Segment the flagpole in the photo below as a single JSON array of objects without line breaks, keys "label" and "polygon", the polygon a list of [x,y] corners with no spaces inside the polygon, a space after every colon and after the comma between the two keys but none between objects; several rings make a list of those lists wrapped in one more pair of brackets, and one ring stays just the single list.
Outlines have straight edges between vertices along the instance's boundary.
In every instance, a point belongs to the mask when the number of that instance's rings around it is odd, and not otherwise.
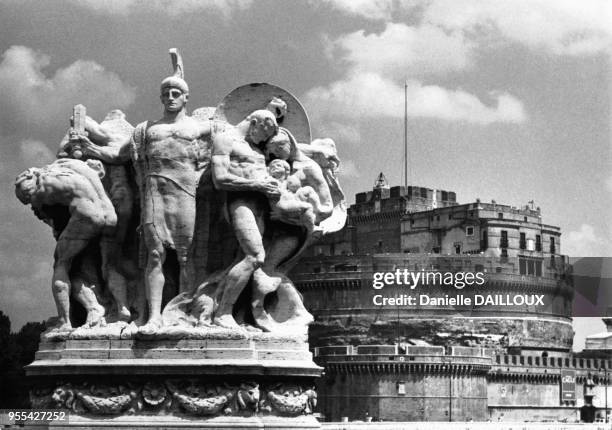
[{"label": "flagpole", "polygon": [[404,150],[404,180],[405,192],[407,192],[408,182],[408,133],[407,112],[408,108],[407,101],[407,85],[408,87],[407,81],[405,81],[404,90]]}]

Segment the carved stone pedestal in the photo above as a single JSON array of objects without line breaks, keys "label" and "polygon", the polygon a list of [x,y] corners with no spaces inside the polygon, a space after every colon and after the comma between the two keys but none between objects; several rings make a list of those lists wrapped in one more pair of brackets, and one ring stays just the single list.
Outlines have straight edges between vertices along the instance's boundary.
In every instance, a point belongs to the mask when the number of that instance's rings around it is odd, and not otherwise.
[{"label": "carved stone pedestal", "polygon": [[152,339],[139,339],[137,335],[122,339],[121,335],[103,339],[82,339],[78,332],[67,336],[49,336],[42,341],[34,362],[25,370],[36,388],[31,392],[32,407],[38,409],[60,408],[70,413],[69,423],[53,423],[50,428],[220,428],[311,429],[320,427],[311,412],[317,402],[313,379],[320,376],[322,369],[314,364],[306,342],[301,338],[260,333],[247,334],[201,331],[194,330],[177,338],[170,332]]}]

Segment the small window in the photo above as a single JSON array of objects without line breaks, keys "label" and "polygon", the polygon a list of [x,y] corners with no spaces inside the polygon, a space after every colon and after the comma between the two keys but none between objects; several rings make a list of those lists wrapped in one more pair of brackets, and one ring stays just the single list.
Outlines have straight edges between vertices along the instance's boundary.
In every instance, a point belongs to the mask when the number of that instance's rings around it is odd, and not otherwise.
[{"label": "small window", "polygon": [[452,214],[448,214],[448,219],[451,220],[452,218]]},{"label": "small window", "polygon": [[461,252],[461,247],[460,245],[456,245],[455,248],[455,252],[456,254],[460,254]]},{"label": "small window", "polygon": [[500,248],[508,248],[508,233],[506,230],[502,230],[501,233],[500,244]]},{"label": "small window", "polygon": [[504,249],[501,249],[501,257],[508,257],[508,253],[506,248],[502,248]]},{"label": "small window", "polygon": [[498,219],[503,219],[503,213],[499,212],[501,213],[498,213]]},{"label": "small window", "polygon": [[440,221],[440,217],[438,214],[436,217],[437,222],[438,221]]},{"label": "small window", "polygon": [[520,238],[519,245],[520,249],[526,249],[526,234],[522,232],[520,234]]},{"label": "small window", "polygon": [[474,227],[472,226],[468,226],[470,227],[466,227],[466,236],[473,236],[474,234]]},{"label": "small window", "polygon": [[536,239],[535,248],[536,251],[542,251],[541,235],[536,235]]},{"label": "small window", "polygon": [[524,217],[524,222],[527,222],[528,220],[527,216]]},{"label": "small window", "polygon": [[313,273],[321,273],[321,267],[314,267],[313,269]]},{"label": "small window", "polygon": [[530,260],[527,261],[527,267],[528,275],[535,275],[535,261],[530,259]]},{"label": "small window", "polygon": [[550,253],[552,254],[556,253],[555,239],[554,237],[550,237]]}]

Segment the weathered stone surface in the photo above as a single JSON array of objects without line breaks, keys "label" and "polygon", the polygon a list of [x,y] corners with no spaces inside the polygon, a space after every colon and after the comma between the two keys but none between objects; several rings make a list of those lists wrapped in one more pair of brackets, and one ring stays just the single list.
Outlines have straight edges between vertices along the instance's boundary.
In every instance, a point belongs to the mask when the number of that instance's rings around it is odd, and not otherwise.
[{"label": "weathered stone surface", "polygon": [[518,318],[514,319],[482,318],[477,319],[456,317],[448,318],[417,318],[403,318],[399,320],[375,321],[375,316],[361,314],[348,319],[332,318],[316,321],[310,328],[310,341],[313,346],[342,345],[368,345],[391,344],[412,339],[421,339],[433,345],[452,346],[456,345],[475,346],[483,346],[501,349],[514,346],[556,347],[560,345],[571,345],[573,337],[572,325],[564,321],[525,319]]},{"label": "weathered stone surface", "polygon": [[[168,417],[169,426],[184,425],[183,418],[207,417],[202,426],[283,427],[316,427],[315,419],[301,416],[311,414],[316,402],[314,380],[323,370],[313,363],[307,344],[307,329],[313,319],[287,273],[310,243],[326,234],[339,230],[347,219],[344,197],[336,176],[339,159],[332,139],[311,140],[308,118],[297,99],[283,89],[266,84],[247,85],[234,90],[214,108],[199,108],[190,117],[186,110],[190,89],[185,79],[182,58],[174,48],[170,52],[174,73],[161,82],[162,118],[131,126],[120,111],[112,111],[101,124],[86,115],[86,108],[78,104],[73,111],[72,126],[60,144],[57,161],[40,169],[28,169],[17,178],[16,193],[22,203],[31,205],[36,215],[52,226],[57,241],[52,289],[59,313],[43,336],[35,361],[26,370],[38,387],[31,392],[33,405],[70,409],[84,426],[104,425],[100,417],[115,417],[117,426],[132,425],[127,415]],[[282,178],[275,169],[273,160],[284,165]],[[287,425],[275,419],[280,416],[290,420]]]}]

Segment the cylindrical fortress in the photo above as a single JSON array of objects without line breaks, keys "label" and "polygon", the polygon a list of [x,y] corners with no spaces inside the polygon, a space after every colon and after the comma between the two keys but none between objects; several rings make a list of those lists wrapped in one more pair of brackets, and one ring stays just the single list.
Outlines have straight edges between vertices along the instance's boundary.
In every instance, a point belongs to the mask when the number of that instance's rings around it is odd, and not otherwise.
[{"label": "cylindrical fortress", "polygon": [[[560,400],[560,368],[548,368],[562,361],[564,366],[579,369],[571,360],[573,333],[571,314],[573,295],[571,266],[560,250],[560,228],[542,223],[540,210],[531,203],[520,208],[478,201],[461,205],[456,203],[455,193],[419,187],[389,187],[381,173],[371,192],[357,194],[344,229],[315,244],[290,275],[315,319],[310,327],[309,340],[317,363],[325,368],[325,375],[318,385],[319,411],[327,420],[446,421],[481,421],[503,419],[504,415],[538,419],[568,419],[574,412],[577,400]],[[506,392],[518,389],[541,398],[527,407],[518,401],[506,402]],[[523,364],[518,374],[512,366],[500,364],[500,357],[508,356],[514,361],[538,363],[541,359],[547,368],[540,371]],[[515,375],[539,375],[520,387]],[[511,374],[511,379],[498,386],[491,382]],[[554,357],[548,365],[546,357]]]},{"label": "cylindrical fortress", "polygon": [[[310,326],[310,341],[312,346],[376,344],[392,344],[418,339],[434,345],[446,345],[483,346],[495,348],[516,347],[561,350],[570,350],[573,338],[571,319],[572,290],[569,277],[565,276],[566,266],[559,264],[558,271],[548,276],[534,277],[511,273],[512,259],[503,263],[500,258],[476,256],[449,256],[443,257],[418,254],[327,256],[305,258],[293,277],[316,321]],[[459,289],[452,285],[440,285],[440,275],[463,273],[483,274],[484,283],[465,286]],[[410,276],[421,273],[428,284],[408,285],[403,284],[406,272]],[[393,274],[390,285],[376,286],[377,274]]]}]

